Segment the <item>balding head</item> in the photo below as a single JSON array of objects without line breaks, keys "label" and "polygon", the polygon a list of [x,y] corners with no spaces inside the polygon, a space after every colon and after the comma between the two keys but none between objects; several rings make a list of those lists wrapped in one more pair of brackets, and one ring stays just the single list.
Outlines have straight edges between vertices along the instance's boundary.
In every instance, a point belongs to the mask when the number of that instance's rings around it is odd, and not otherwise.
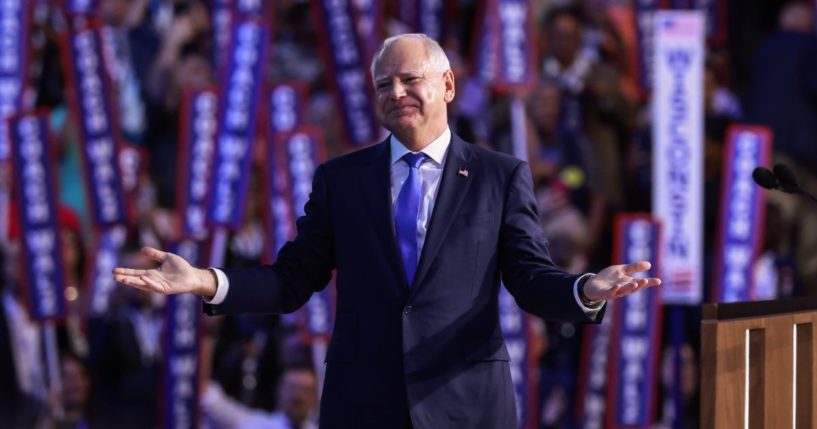
[{"label": "balding head", "polygon": [[443,133],[447,127],[447,104],[453,100],[455,93],[455,81],[448,60],[439,45],[427,36],[420,34],[407,34],[387,39],[372,62],[372,78],[375,86],[377,118],[384,127],[393,133],[401,143],[413,152],[419,151]]},{"label": "balding head", "polygon": [[422,33],[407,33],[390,37],[384,40],[383,44],[373,57],[370,68],[373,81],[375,76],[375,70],[383,55],[395,42],[402,41],[412,40],[421,42],[425,48],[428,64],[430,70],[442,72],[450,69],[450,63],[442,47],[433,39]]}]

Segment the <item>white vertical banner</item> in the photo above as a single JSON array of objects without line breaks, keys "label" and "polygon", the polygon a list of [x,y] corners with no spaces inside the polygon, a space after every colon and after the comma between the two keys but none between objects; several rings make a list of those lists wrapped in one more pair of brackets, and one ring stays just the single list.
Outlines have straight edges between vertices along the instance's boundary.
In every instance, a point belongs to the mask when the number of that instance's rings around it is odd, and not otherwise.
[{"label": "white vertical banner", "polygon": [[698,304],[702,299],[703,179],[703,71],[705,49],[704,41],[705,29],[704,15],[698,11],[657,11],[654,20],[654,83],[652,96],[653,138],[653,174],[652,209],[654,215],[665,225],[661,249],[664,265],[664,302],[668,304]]}]

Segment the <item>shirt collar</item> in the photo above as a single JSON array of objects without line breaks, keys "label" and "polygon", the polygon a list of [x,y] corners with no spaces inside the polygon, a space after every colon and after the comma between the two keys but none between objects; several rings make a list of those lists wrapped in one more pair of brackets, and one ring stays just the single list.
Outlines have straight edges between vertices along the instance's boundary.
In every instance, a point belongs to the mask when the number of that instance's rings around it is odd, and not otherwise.
[{"label": "shirt collar", "polygon": [[[451,132],[449,127],[446,127],[444,132],[421,151],[436,163],[442,165],[448,147],[451,141]],[[403,157],[406,153],[411,152],[392,134],[390,138],[391,158],[391,165],[393,165]]]}]

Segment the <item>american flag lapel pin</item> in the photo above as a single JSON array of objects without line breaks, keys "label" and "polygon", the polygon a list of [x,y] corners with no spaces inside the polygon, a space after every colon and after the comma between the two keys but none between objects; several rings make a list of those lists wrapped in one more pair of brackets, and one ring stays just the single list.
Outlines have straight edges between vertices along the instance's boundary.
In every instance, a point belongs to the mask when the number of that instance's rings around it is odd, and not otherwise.
[{"label": "american flag lapel pin", "polygon": [[467,178],[469,173],[468,170],[464,169],[465,168],[461,168],[458,170],[458,174],[466,178]]}]

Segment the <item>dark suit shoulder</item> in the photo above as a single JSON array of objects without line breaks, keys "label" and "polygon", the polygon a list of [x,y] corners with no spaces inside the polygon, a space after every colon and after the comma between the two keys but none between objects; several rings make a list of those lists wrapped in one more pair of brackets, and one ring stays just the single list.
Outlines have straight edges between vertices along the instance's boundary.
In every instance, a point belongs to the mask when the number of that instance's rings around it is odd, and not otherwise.
[{"label": "dark suit shoulder", "polygon": [[383,142],[357,150],[353,152],[339,156],[330,160],[326,161],[323,165],[327,172],[332,172],[345,170],[351,168],[355,168],[363,164],[367,164],[383,160],[388,156],[389,150],[387,142]]},{"label": "dark suit shoulder", "polygon": [[525,162],[514,156],[476,145],[465,143],[470,151],[472,152],[474,161],[480,164],[485,171],[493,171],[502,176],[508,176],[514,173],[520,165],[525,164]]}]

